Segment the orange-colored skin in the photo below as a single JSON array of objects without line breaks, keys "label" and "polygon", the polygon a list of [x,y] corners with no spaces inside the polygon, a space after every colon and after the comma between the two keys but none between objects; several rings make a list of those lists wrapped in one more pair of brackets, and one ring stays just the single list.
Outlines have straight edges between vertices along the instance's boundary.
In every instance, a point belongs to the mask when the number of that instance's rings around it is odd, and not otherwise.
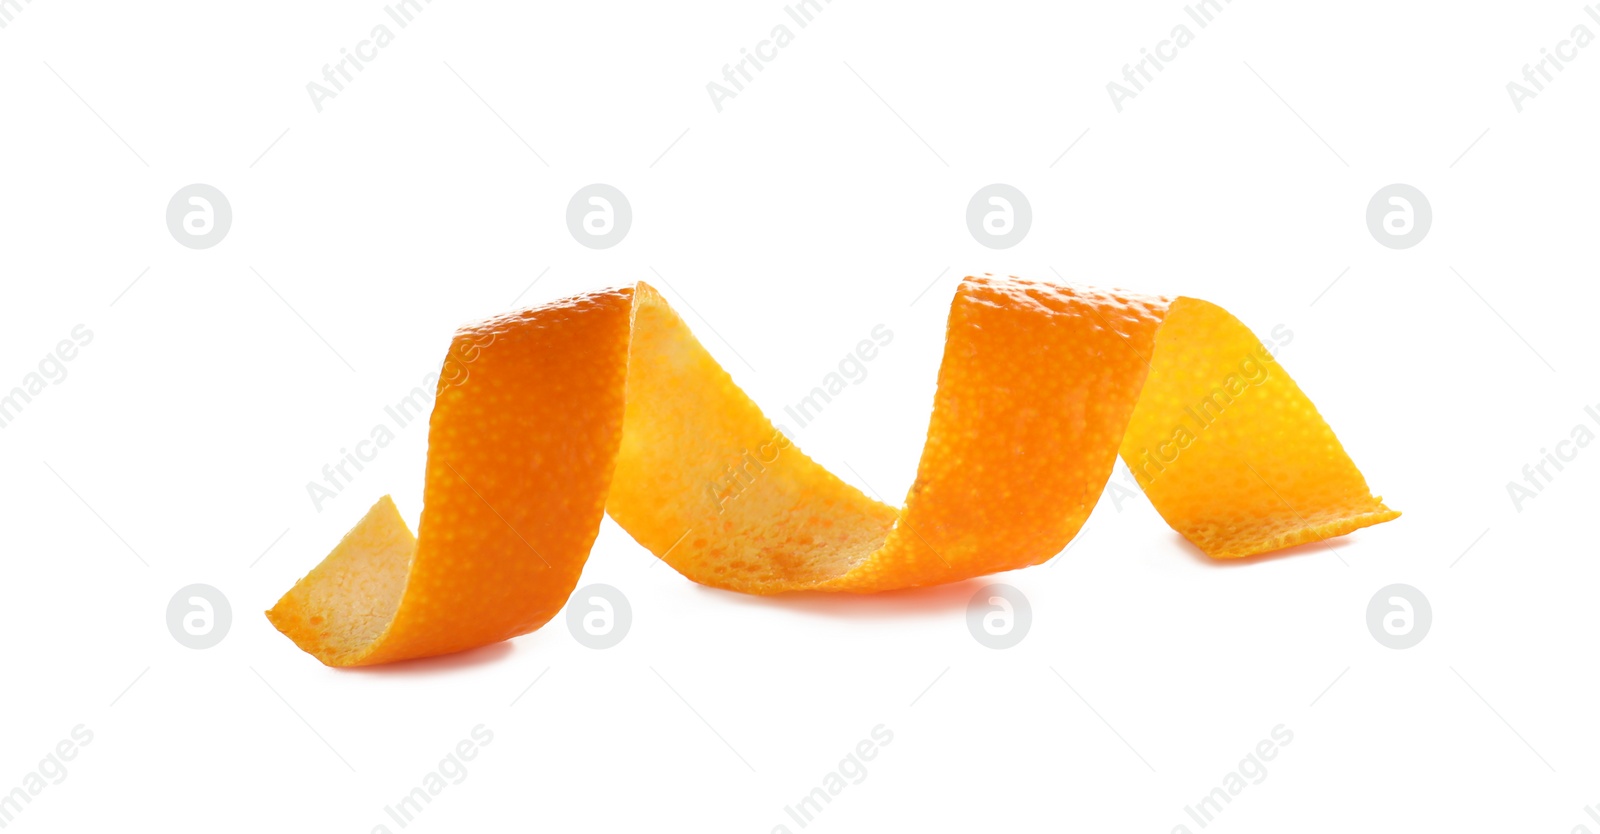
[{"label": "orange-colored skin", "polygon": [[1212,558],[1236,558],[1333,537],[1398,517],[1380,502],[1304,394],[1242,323],[1210,303],[983,276],[965,279],[953,302],[928,438],[913,486],[901,511],[867,496],[813,462],[781,435],[706,352],[659,294],[646,284],[580,296],[468,326],[456,334],[431,420],[423,515],[415,541],[387,496],[267,614],[276,628],[331,667],[365,665],[460,651],[536,630],[558,612],[575,586],[605,511],[644,546],[694,582],[757,595],[799,590],[870,592],[936,584],[1042,563],[1061,551],[1086,521],[1120,452],[1163,519]]}]

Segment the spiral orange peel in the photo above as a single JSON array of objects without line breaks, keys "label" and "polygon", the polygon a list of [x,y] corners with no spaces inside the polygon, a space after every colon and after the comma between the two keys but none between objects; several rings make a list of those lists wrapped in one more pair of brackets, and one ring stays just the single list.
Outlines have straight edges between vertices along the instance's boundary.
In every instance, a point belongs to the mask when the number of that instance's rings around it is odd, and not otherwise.
[{"label": "spiral orange peel", "polygon": [[587,294],[485,320],[457,331],[449,357],[466,371],[440,380],[430,426],[423,511],[415,539],[387,495],[266,614],[276,628],[328,666],[361,666],[467,650],[534,631],[559,612],[578,581],[605,512],[650,552],[696,583],[755,595],[807,590],[867,593],[938,584],[1039,564],[1058,554],[1086,522],[1120,454],[1166,522],[1211,558],[1233,559],[1346,534],[1399,516],[1378,499],[1310,401],[1254,335],[1230,314],[1209,302],[985,276],[964,279],[954,298],[927,439],[915,479],[901,510],[868,496],[811,460],[780,433],[705,350],[661,295],[646,283]]}]

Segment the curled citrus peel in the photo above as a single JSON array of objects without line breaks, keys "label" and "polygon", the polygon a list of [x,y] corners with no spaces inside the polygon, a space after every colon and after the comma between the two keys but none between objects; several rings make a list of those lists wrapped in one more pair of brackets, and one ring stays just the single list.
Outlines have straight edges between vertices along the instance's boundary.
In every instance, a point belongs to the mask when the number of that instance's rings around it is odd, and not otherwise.
[{"label": "curled citrus peel", "polygon": [[915,481],[901,510],[869,497],[818,465],[782,436],[709,355],[659,293],[645,283],[571,298],[464,327],[450,350],[465,371],[441,380],[431,419],[423,513],[415,539],[387,495],[266,614],[281,632],[329,666],[360,666],[465,650],[536,630],[560,611],[579,577],[605,511],[650,551],[696,583],[758,595],[800,590],[872,592],[944,583],[1044,562],[1062,550],[1087,519],[1120,453],[1165,521],[1209,556],[1227,560],[1337,536],[1399,516],[1378,500],[1312,404],[1248,329],[1220,307],[1188,297],[1174,299],[986,276],[965,279],[953,301],[930,427]]}]

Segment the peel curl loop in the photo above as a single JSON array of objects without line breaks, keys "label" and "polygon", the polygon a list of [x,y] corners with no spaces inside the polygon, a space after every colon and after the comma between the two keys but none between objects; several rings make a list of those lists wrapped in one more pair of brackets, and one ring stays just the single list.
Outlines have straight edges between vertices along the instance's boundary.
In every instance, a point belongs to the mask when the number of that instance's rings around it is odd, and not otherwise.
[{"label": "peel curl loop", "polygon": [[276,628],[330,667],[369,665],[475,648],[538,629],[561,609],[578,580],[605,511],[651,552],[697,583],[756,595],[803,590],[867,593],[943,583],[1038,564],[1060,552],[1087,520],[1120,454],[1166,522],[1212,558],[1233,559],[1337,536],[1399,516],[1376,498],[1314,405],[1246,327],[1211,303],[986,276],[965,279],[953,301],[928,435],[914,484],[900,510],[865,495],[811,460],[779,433],[704,349],[659,293],[645,283],[579,296],[469,325],[455,335],[449,359],[467,372],[441,381],[431,419],[423,511],[415,539],[387,495],[266,614]]}]

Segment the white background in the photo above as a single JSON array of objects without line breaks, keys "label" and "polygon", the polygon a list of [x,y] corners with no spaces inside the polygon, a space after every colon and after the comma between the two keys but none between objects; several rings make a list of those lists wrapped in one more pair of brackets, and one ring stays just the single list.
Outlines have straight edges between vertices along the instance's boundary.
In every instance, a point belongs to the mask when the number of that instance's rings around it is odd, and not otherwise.
[{"label": "white background", "polygon": [[[1580,4],[1233,3],[1202,30],[1176,4],[891,4],[836,0],[802,30],[775,3],[560,4],[433,2],[319,114],[305,87],[386,17],[380,4],[84,4],[33,0],[0,29],[1,391],[18,384],[79,323],[94,339],[0,434],[4,551],[0,594],[0,791],[10,791],[80,723],[95,737],[7,830],[371,831],[479,723],[494,739],[408,831],[800,830],[785,813],[881,723],[894,739],[806,830],[1199,830],[1185,813],[1281,723],[1294,739],[1209,827],[1215,831],[1600,830],[1583,808],[1600,800],[1596,763],[1594,508],[1600,451],[1586,450],[1519,512],[1505,486],[1582,422],[1595,390],[1595,99],[1600,48],[1589,47],[1518,113],[1505,86],[1588,18]],[[559,618],[537,633],[461,657],[369,671],[330,671],[296,649],[260,616],[384,492],[416,522],[427,432],[414,425],[319,513],[305,489],[440,360],[456,325],[511,308],[643,278],[659,286],[738,382],[773,415],[803,396],[879,323],[896,338],[797,440],[834,471],[895,501],[911,483],[926,424],[949,299],[961,275],[987,271],[1050,279],[1211,299],[1264,335],[1283,324],[1295,335],[1279,355],[1401,520],[1247,565],[1213,565],[1163,524],[1142,497],[1102,505],[1065,557],[1000,578],[1032,600],[1033,629],[1015,649],[986,650],[966,632],[965,606],[983,582],[873,598],[754,598],[705,589],[675,575],[607,519],[583,579],[617,586],[633,604],[633,630],[609,651],[582,648]],[[582,248],[564,225],[567,199],[593,181],[620,187],[634,208],[633,230],[613,249]],[[1433,230],[1413,249],[1379,247],[1364,225],[1368,198],[1394,181],[1418,186],[1433,205]],[[1432,600],[1433,629],[1417,648],[1391,651],[1368,635],[1364,611],[1377,588],[1411,583]],[[232,600],[232,630],[216,649],[187,650],[167,634],[167,600],[189,583],[213,584]],[[217,186],[233,205],[232,231],[213,249],[181,248],[164,225],[168,198],[194,181]],[[1021,188],[1033,209],[1032,232],[1013,249],[982,248],[964,226],[967,199],[995,181]],[[1105,86],[1182,22],[1195,41],[1119,114]],[[795,40],[719,114],[705,86],[782,22]]]}]

